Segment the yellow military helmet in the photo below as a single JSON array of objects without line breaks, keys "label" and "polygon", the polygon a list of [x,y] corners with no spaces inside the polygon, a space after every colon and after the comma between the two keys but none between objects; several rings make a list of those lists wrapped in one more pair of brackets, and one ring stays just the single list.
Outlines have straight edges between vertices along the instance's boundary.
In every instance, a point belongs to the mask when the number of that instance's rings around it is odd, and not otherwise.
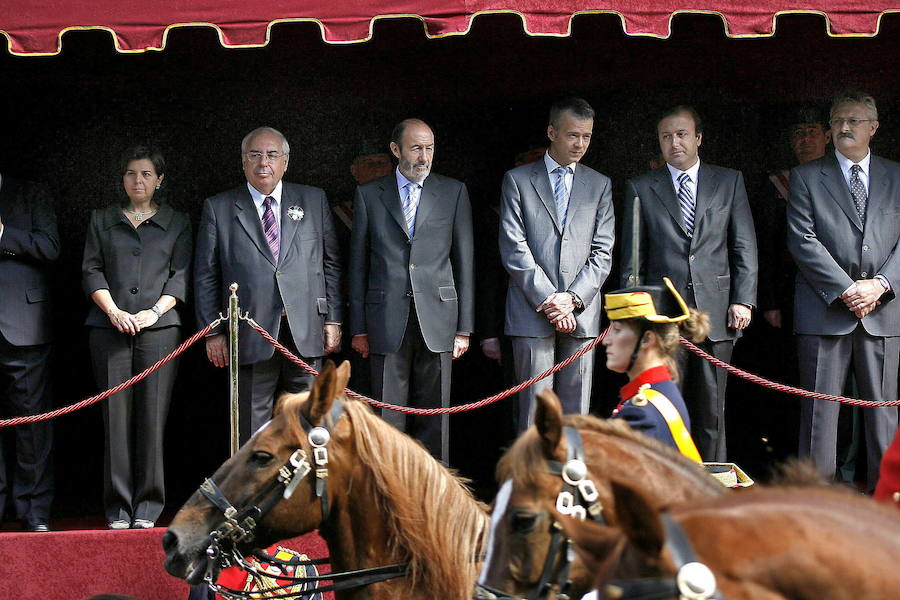
[{"label": "yellow military helmet", "polygon": [[639,286],[613,291],[605,295],[605,310],[610,321],[641,318],[654,323],[676,323],[688,319],[690,315],[688,306],[671,281],[668,277],[663,277],[664,286]]}]

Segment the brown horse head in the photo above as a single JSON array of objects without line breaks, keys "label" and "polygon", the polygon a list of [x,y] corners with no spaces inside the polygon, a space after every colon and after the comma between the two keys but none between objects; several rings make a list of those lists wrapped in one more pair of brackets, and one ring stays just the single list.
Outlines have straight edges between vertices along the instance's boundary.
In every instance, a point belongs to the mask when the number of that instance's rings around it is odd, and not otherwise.
[{"label": "brown horse head", "polygon": [[576,546],[579,555],[595,576],[594,586],[607,592],[603,597],[616,597],[625,586],[639,579],[644,587],[650,579],[677,587],[677,575],[691,581],[674,559],[678,555],[703,564],[714,577],[713,584],[720,594],[730,600],[848,600],[858,598],[895,598],[900,587],[900,575],[895,564],[900,552],[900,515],[867,498],[815,481],[811,487],[772,487],[755,489],[681,505],[663,512],[630,483],[613,483],[612,490],[616,501],[615,526],[605,526],[559,516],[561,524]]},{"label": "brown horse head", "polygon": [[[493,508],[489,555],[478,583],[483,587],[517,597],[531,597],[541,582],[544,571],[551,568],[551,587],[542,598],[555,598],[560,590],[564,551],[548,559],[551,540],[557,527],[554,508],[565,485],[560,475],[551,471],[550,462],[566,463],[570,443],[564,433],[565,427],[576,428],[581,440],[589,478],[596,486],[603,519],[614,522],[616,505],[610,481],[623,478],[637,480],[654,505],[662,505],[687,499],[723,493],[724,489],[693,462],[652,439],[634,432],[624,423],[580,415],[563,415],[559,399],[550,389],[538,394],[534,426],[520,436],[498,463],[497,476],[501,489]],[[569,567],[570,597],[579,598],[590,589],[593,577],[581,560],[576,559]]]},{"label": "brown horse head", "polygon": [[[363,597],[375,599],[401,597],[412,599],[442,597],[465,598],[477,573],[475,560],[480,553],[487,519],[484,511],[461,481],[428,454],[420,444],[388,425],[363,403],[345,397],[343,391],[349,376],[348,362],[337,369],[328,361],[309,392],[281,399],[272,420],[214,473],[213,480],[234,507],[243,507],[270,484],[299,448],[313,462],[313,449],[306,431],[318,425],[329,429],[327,479],[328,517],[323,519],[324,504],[316,492],[315,468],[301,480],[290,498],[281,500],[260,520],[252,539],[236,545],[242,553],[318,528],[328,545],[333,570],[348,570],[409,563],[407,578],[377,584],[362,591]],[[166,551],[166,569],[172,574],[196,584],[203,579],[209,535],[224,522],[223,512],[199,492],[194,494],[177,514],[163,540]],[[334,419],[335,400],[342,401],[343,414]],[[354,597],[352,592],[337,592],[337,598]]]},{"label": "brown horse head", "polygon": [[[328,445],[330,486],[337,490],[343,487],[341,480],[348,469],[342,464],[353,451],[340,451],[353,444],[346,419],[339,419],[337,423],[325,423],[334,401],[343,395],[343,390],[349,378],[349,362],[337,368],[329,360],[315,379],[311,391],[280,399],[272,420],[261,428],[230,458],[211,477],[229,503],[238,509],[248,505],[260,492],[274,481],[293,453],[300,447],[310,458],[314,452],[301,423],[303,417],[313,426],[328,425],[332,438]],[[166,555],[166,568],[170,574],[187,579],[192,584],[200,583],[204,573],[205,553],[209,535],[225,520],[222,511],[197,491],[188,500],[176,515],[163,539]],[[307,474],[289,499],[279,500],[258,525],[252,539],[238,544],[238,549],[243,552],[270,545],[275,542],[320,527],[323,510],[314,490],[314,479]],[[282,487],[273,493],[284,493]]]}]

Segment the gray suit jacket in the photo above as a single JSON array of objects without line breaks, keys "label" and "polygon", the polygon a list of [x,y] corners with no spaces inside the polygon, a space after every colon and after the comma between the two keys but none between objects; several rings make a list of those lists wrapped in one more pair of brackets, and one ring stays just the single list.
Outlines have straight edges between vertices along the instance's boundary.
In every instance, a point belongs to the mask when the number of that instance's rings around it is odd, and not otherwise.
[{"label": "gray suit jacket", "polygon": [[600,333],[602,299],[599,292],[609,273],[615,232],[610,179],[580,163],[575,170],[565,229],[561,225],[557,214],[551,183],[543,160],[513,169],[506,173],[502,186],[499,243],[502,263],[510,275],[506,304],[505,334],[513,336],[542,337],[553,335],[555,328],[543,314],[534,310],[553,292],[572,291],[584,302],[584,310],[576,315],[577,327],[571,335],[575,337],[593,337]]},{"label": "gray suit jacket", "polygon": [[0,332],[9,343],[15,346],[44,344],[51,341],[52,334],[49,267],[60,255],[60,240],[49,190],[41,185],[20,181],[4,176],[0,185],[0,219],[4,227],[0,242]]},{"label": "gray suit jacket", "polygon": [[756,305],[758,263],[755,230],[742,175],[739,171],[720,167],[701,162],[697,182],[694,235],[688,236],[670,173],[666,165],[627,182],[623,214],[621,266],[621,286],[631,286],[633,213],[634,197],[641,199],[639,276],[642,284],[660,285],[664,276],[669,277],[688,303],[710,315],[710,341],[721,341],[737,338],[737,331],[727,327],[727,311],[730,304]]},{"label": "gray suit jacket", "polygon": [[409,239],[395,174],[393,173],[358,187],[355,196],[349,267],[350,309],[350,335],[367,334],[371,353],[388,354],[398,351],[405,331],[410,310],[414,305],[426,346],[433,352],[450,352],[455,334],[470,334],[474,328],[474,276],[472,218],[467,189],[462,182],[433,173],[425,179],[419,202],[413,239]]},{"label": "gray suit jacket", "polygon": [[[795,286],[795,331],[800,334],[839,335],[850,333],[860,322],[839,297],[855,280],[872,278],[877,274],[885,275],[895,290],[900,281],[900,164],[872,155],[869,176],[869,194],[865,227],[861,223],[833,150],[822,158],[799,166],[792,171],[788,211],[788,246],[799,268]],[[860,321],[869,334],[876,336],[900,336],[900,303],[894,301],[895,293],[889,290],[881,299],[882,304]]]},{"label": "gray suit jacket", "polygon": [[[260,220],[246,184],[206,199],[197,237],[194,278],[198,326],[204,326],[214,320],[221,311],[226,311],[230,284],[237,281],[240,307],[275,337],[279,333],[282,310],[286,313],[291,332],[298,351],[307,358],[324,355],[324,325],[326,321],[340,322],[342,309],[340,294],[340,270],[337,239],[332,224],[332,217],[323,189],[284,182],[281,203],[280,258],[276,264],[266,241]],[[274,350],[262,337],[242,322],[240,332],[240,364],[251,364],[271,357]],[[291,206],[303,210],[303,218],[296,220],[287,215]]]}]

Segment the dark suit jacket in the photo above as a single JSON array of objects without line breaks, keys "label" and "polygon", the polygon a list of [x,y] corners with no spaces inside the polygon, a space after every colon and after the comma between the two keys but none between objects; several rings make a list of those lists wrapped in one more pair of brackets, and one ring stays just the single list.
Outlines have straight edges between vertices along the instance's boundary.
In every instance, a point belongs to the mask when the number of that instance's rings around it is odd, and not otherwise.
[{"label": "dark suit jacket", "polygon": [[354,204],[349,273],[350,297],[350,335],[367,334],[370,351],[377,354],[388,354],[398,351],[405,331],[410,309],[414,305],[426,346],[433,352],[450,352],[456,334],[471,334],[474,328],[474,279],[472,217],[466,185],[459,181],[432,172],[424,181],[417,210],[414,238],[409,240],[395,174],[393,173],[358,187]]},{"label": "dark suit jacket", "polygon": [[601,308],[602,304],[599,292],[610,271],[615,231],[610,179],[580,163],[575,169],[565,228],[561,227],[545,162],[541,159],[506,172],[502,186],[499,246],[503,264],[510,276],[509,288],[507,293],[505,333],[512,336],[543,337],[553,335],[555,328],[542,313],[535,312],[535,308],[553,292],[572,291],[580,297],[585,306],[583,311],[576,315],[577,327],[571,335],[575,337],[593,337],[600,334]]},{"label": "dark suit jacket", "polygon": [[[133,314],[149,308],[164,294],[172,296],[182,302],[186,301],[193,243],[190,221],[185,213],[173,210],[169,205],[163,204],[156,213],[136,229],[130,224],[119,206],[112,206],[92,212],[86,240],[82,266],[84,291],[89,295],[100,289],[107,289],[119,308]],[[109,319],[97,305],[92,303],[85,325],[99,327],[113,327]],[[169,310],[150,328],[158,328],[182,324],[177,310]]]},{"label": "dark suit jacket", "polygon": [[[788,211],[788,245],[799,269],[795,287],[795,331],[801,334],[840,335],[852,332],[860,322],[839,297],[855,280],[872,278],[877,274],[885,275],[894,290],[900,283],[900,164],[872,155],[869,176],[869,194],[865,227],[861,223],[834,152],[830,151],[823,158],[798,166],[792,171]],[[900,336],[900,303],[894,301],[895,293],[890,291],[881,297],[882,304],[860,321],[869,334],[876,336]]]},{"label": "dark suit jacket", "polygon": [[742,176],[739,171],[715,166],[701,162],[698,174],[694,235],[688,237],[670,173],[666,165],[627,182],[622,221],[621,286],[631,286],[633,213],[634,198],[639,196],[641,204],[639,269],[641,284],[660,285],[664,276],[669,277],[687,302],[710,315],[710,341],[721,341],[735,338],[738,332],[727,327],[727,311],[730,304],[756,305],[758,262],[754,226]]},{"label": "dark suit jacket", "polygon": [[[195,301],[198,326],[203,326],[213,321],[221,311],[226,312],[230,283],[237,282],[241,309],[274,336],[278,335],[282,311],[286,312],[289,326],[298,351],[307,358],[324,355],[324,323],[341,321],[340,274],[337,241],[332,222],[332,215],[323,190],[305,185],[283,183],[279,259],[277,265],[265,239],[259,216],[246,184],[209,198],[205,202],[197,237],[195,267]],[[240,331],[240,365],[251,364],[271,357],[274,350],[261,336],[242,323]],[[302,209],[303,217],[296,220],[287,215],[291,207]]]},{"label": "dark suit jacket", "polygon": [[49,191],[41,185],[20,181],[4,176],[0,182],[0,220],[4,226],[0,240],[0,332],[12,345],[20,346],[50,343],[52,336],[49,275],[48,266],[60,256],[60,243],[56,220]]}]

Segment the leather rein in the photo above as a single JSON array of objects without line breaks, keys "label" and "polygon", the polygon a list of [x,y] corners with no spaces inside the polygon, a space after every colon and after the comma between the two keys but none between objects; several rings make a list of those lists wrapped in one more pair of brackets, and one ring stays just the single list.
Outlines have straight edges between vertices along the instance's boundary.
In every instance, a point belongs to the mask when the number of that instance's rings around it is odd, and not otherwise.
[{"label": "leather rein", "polygon": [[[588,518],[603,525],[607,524],[602,512],[602,506],[598,499],[599,495],[596,486],[588,476],[588,470],[584,460],[584,450],[580,434],[576,428],[565,426],[563,432],[567,441],[567,460],[565,464],[551,460],[546,461],[550,472],[561,477],[564,485],[556,500],[556,510],[560,513],[581,520]],[[474,600],[544,600],[555,588],[558,600],[569,600],[570,583],[569,572],[574,552],[571,542],[565,535],[560,524],[554,518],[548,551],[539,581],[526,598],[511,595],[477,582],[475,586]],[[552,577],[559,563],[557,577]]]},{"label": "leather rein", "polygon": [[[289,499],[306,476],[312,474],[316,496],[320,499],[323,523],[328,519],[330,512],[328,494],[328,444],[331,439],[331,431],[344,413],[344,404],[337,400],[324,420],[323,425],[314,427],[301,413],[300,420],[312,448],[313,464],[302,447],[295,450],[270,483],[242,508],[235,508],[212,478],[207,478],[198,490],[205,498],[223,513],[225,520],[209,535],[206,551],[206,569],[204,580],[211,589],[228,600],[248,600],[259,597],[259,593],[233,589],[217,584],[213,579],[217,570],[235,565],[248,572],[257,580],[262,577],[288,582],[278,587],[268,588],[267,592],[277,592],[279,598],[309,598],[318,593],[363,587],[386,580],[402,577],[407,574],[409,562],[364,569],[303,577],[265,573],[241,555],[235,546],[241,542],[252,542],[258,525],[266,514],[283,499]],[[282,561],[257,551],[256,556],[266,562],[296,567],[328,563],[327,558],[297,562]],[[288,591],[299,585],[313,585],[312,589],[296,592]],[[331,580],[332,584],[320,587],[317,582]]]}]

